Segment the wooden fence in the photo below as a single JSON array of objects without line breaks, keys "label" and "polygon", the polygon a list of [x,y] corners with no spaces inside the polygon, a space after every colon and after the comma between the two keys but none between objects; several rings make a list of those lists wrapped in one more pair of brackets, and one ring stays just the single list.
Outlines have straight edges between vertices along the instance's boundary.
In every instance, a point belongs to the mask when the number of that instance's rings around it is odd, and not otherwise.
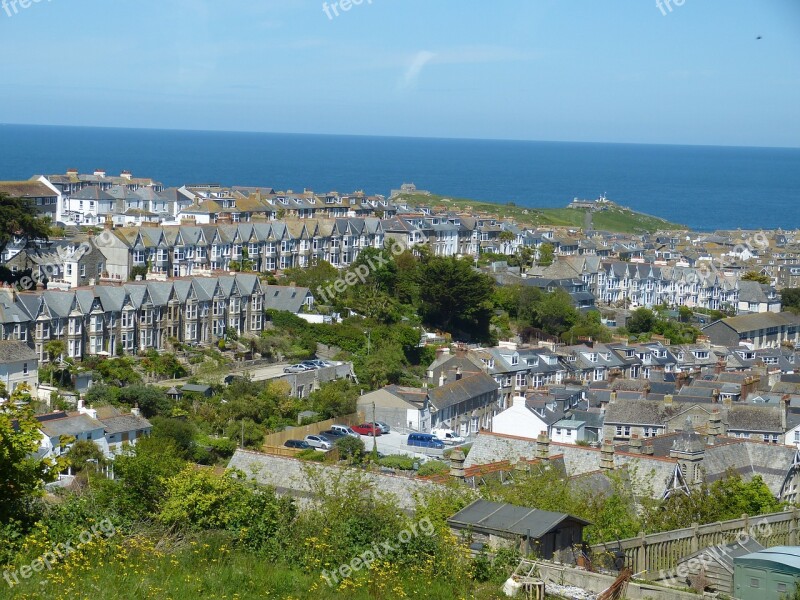
[{"label": "wooden fence", "polygon": [[688,555],[711,546],[731,543],[746,536],[757,541],[766,547],[778,545],[797,545],[800,540],[800,509],[796,507],[784,512],[751,517],[744,515],[738,519],[702,525],[695,524],[687,528],[648,535],[642,534],[638,537],[592,546],[594,554],[616,551],[618,547],[625,552],[628,563],[637,575],[644,573],[643,578],[648,579],[656,576],[660,570],[675,568],[679,560]]},{"label": "wooden fence", "polygon": [[289,440],[302,440],[308,435],[313,435],[329,429],[332,425],[337,424],[347,425],[351,426],[360,424],[365,422],[365,417],[363,413],[356,413],[304,426],[293,427],[277,433],[267,435],[264,444],[264,452],[275,454],[269,451],[270,448],[283,447],[285,442]]}]

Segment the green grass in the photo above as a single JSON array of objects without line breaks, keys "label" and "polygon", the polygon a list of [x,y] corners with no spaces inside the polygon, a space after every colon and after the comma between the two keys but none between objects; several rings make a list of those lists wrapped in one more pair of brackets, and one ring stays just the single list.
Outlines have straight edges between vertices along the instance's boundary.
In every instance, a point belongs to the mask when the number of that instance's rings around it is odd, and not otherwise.
[{"label": "green grass", "polygon": [[[320,573],[273,563],[251,552],[234,547],[224,536],[207,535],[195,538],[159,540],[139,536],[122,539],[118,536],[83,548],[49,570],[35,573],[11,589],[4,580],[0,581],[0,600],[102,600],[109,599],[144,600],[154,599],[189,600],[253,600],[267,598],[288,600],[310,598],[316,600],[343,599],[366,600],[370,599],[421,598],[428,600],[450,600],[457,597],[484,599],[501,598],[499,582],[466,585],[456,593],[452,581],[424,569],[401,569],[389,562],[374,563],[373,570],[363,569],[346,581],[330,586]],[[20,565],[2,569],[19,569]]]},{"label": "green grass", "polygon": [[[512,219],[522,225],[584,228],[587,210],[566,208],[529,208],[506,204],[447,197],[438,195],[404,194],[397,197],[398,200],[415,205],[446,207],[454,209],[465,209],[490,215],[503,219]],[[610,209],[593,213],[593,229],[622,233],[636,233],[653,232],[661,230],[680,230],[686,227],[660,218],[630,210],[613,204]]]}]

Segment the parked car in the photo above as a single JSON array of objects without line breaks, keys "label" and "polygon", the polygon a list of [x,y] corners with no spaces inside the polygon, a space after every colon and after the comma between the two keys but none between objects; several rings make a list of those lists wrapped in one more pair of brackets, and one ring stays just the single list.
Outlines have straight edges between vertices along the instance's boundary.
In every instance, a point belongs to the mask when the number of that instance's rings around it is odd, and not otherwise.
[{"label": "parked car", "polygon": [[382,433],[384,434],[388,434],[391,430],[389,425],[384,422],[378,421],[374,423],[374,424],[379,427]]},{"label": "parked car", "polygon": [[285,367],[283,371],[285,373],[300,373],[308,371],[314,369],[304,365],[300,363]]},{"label": "parked car", "polygon": [[331,365],[323,360],[315,359],[312,360],[303,361],[299,364],[306,366],[311,369],[315,369],[327,367]]},{"label": "parked car", "polygon": [[441,428],[432,430],[432,434],[440,440],[446,444],[461,444],[465,442],[465,439],[462,437],[457,435],[453,430]]},{"label": "parked car", "polygon": [[330,450],[332,447],[332,442],[323,436],[321,435],[307,435],[305,438],[305,442],[310,446],[318,449],[325,450]]},{"label": "parked car", "polygon": [[289,440],[284,443],[284,446],[288,448],[303,449],[307,449],[311,447],[307,441],[301,440]]},{"label": "parked car", "polygon": [[407,444],[409,446],[429,448],[440,449],[444,449],[444,443],[434,435],[425,433],[412,433],[408,435]]},{"label": "parked car", "polygon": [[352,427],[353,431],[361,435],[372,436],[376,437],[382,435],[381,428],[371,423],[364,423],[359,425]]},{"label": "parked car", "polygon": [[350,436],[348,434],[338,431],[332,430],[325,430],[319,435],[323,435],[327,438],[334,442],[338,441],[340,439],[345,438]]},{"label": "parked car", "polygon": [[355,432],[352,428],[346,425],[332,425],[330,429],[333,431],[341,433],[344,435],[348,435],[352,437],[359,438],[359,434]]}]

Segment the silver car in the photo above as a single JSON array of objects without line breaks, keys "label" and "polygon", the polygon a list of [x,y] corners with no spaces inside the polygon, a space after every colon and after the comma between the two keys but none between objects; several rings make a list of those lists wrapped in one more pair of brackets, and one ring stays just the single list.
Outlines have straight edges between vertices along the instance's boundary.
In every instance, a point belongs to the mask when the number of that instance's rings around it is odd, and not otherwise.
[{"label": "silver car", "polygon": [[324,450],[330,450],[332,446],[331,442],[326,438],[320,435],[307,435],[304,440],[310,446],[317,449]]}]

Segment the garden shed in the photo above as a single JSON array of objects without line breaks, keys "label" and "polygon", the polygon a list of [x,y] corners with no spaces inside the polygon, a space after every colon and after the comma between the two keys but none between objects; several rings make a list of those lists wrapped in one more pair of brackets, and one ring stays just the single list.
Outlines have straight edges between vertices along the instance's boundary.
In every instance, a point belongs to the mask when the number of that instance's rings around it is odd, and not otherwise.
[{"label": "garden shed", "polygon": [[778,546],[734,558],[734,596],[740,600],[781,600],[793,594],[800,579],[800,546]]}]

